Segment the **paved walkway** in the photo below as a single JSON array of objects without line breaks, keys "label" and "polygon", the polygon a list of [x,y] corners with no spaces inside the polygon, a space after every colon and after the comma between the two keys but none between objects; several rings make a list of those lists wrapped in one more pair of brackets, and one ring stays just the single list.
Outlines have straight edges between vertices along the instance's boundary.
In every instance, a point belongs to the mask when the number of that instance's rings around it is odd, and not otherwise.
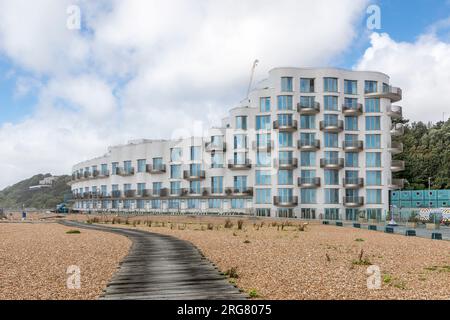
[{"label": "paved walkway", "polygon": [[211,262],[201,255],[198,249],[189,242],[169,236],[147,232],[145,231],[86,224],[72,221],[62,221],[61,223],[67,226],[110,232],[126,236],[133,242],[128,255],[122,261],[118,270],[111,280],[100,299],[107,300],[158,300],[181,299],[185,300],[214,299],[233,300],[247,298],[239,290],[229,283],[225,277],[215,268]]}]

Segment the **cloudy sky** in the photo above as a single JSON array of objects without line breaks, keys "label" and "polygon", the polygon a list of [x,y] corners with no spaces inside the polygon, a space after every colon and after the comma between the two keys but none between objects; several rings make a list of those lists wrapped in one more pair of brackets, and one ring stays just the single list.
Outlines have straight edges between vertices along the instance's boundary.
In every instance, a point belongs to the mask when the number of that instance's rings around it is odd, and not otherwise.
[{"label": "cloudy sky", "polygon": [[[261,60],[256,72],[256,80],[265,78],[268,70],[276,66],[333,66],[354,69],[378,70],[390,74],[392,83],[404,89],[404,115],[411,120],[438,121],[450,114],[450,0],[401,1],[397,0],[317,0],[313,1],[289,0],[232,0],[220,1],[188,0],[70,0],[0,0],[0,188],[37,173],[50,172],[56,174],[70,173],[72,164],[104,153],[109,145],[126,142],[130,139],[171,137],[174,131],[181,128],[189,132],[193,125],[207,127],[214,124],[245,96],[251,65],[255,58]],[[379,29],[367,28],[368,7],[374,4],[381,8],[381,25]],[[81,15],[81,29],[73,28],[74,16],[71,5],[78,5]]]}]

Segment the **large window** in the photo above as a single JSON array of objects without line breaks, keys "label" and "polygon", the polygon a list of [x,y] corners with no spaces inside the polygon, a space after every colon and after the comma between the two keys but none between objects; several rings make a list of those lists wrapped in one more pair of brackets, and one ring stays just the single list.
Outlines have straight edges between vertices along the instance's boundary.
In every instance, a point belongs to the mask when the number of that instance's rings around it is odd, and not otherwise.
[{"label": "large window", "polygon": [[292,92],[293,90],[293,78],[291,77],[282,77],[281,80],[281,91],[286,92]]},{"label": "large window", "polygon": [[104,176],[108,174],[108,169],[107,164],[101,164],[101,175],[103,175]]},{"label": "large window", "polygon": [[188,199],[187,201],[187,205],[188,209],[200,209],[200,199]]},{"label": "large window", "polygon": [[271,185],[271,171],[265,170],[256,170],[255,175],[256,185]]},{"label": "large window", "polygon": [[346,153],[345,154],[345,166],[348,167],[358,167],[358,153],[354,152],[348,152]]},{"label": "large window", "polygon": [[358,118],[355,116],[348,116],[346,117],[345,118],[345,130],[348,131],[358,131]]},{"label": "large window", "polygon": [[124,171],[128,174],[132,173],[132,164],[131,160],[126,160],[128,161],[124,161]]},{"label": "large window", "polygon": [[338,83],[337,85],[338,79],[336,78],[325,77],[324,80],[324,92],[338,92]]},{"label": "large window", "polygon": [[339,171],[335,170],[326,170],[328,169],[324,170],[325,181],[325,185],[339,185]]},{"label": "large window", "polygon": [[223,177],[221,176],[217,176],[215,177],[211,177],[211,193],[214,194],[219,194],[223,193]]},{"label": "large window", "polygon": [[247,116],[236,116],[236,129],[248,130],[247,129]]},{"label": "large window", "polygon": [[316,165],[316,154],[315,152],[303,151],[301,153],[301,166],[307,166],[307,167]]},{"label": "large window", "polygon": [[302,188],[300,191],[301,203],[304,204],[314,204],[317,202],[316,199],[316,189],[314,189]]},{"label": "large window", "polygon": [[339,204],[339,189],[331,189],[327,188],[325,189],[324,190],[324,199],[326,204]]},{"label": "large window", "polygon": [[292,185],[293,183],[293,171],[291,170],[279,170],[278,173],[278,185]]},{"label": "large window", "polygon": [[366,134],[366,148],[369,149],[380,149],[381,147],[381,135],[377,134]]},{"label": "large window", "polygon": [[170,178],[173,179],[181,179],[181,165],[171,165],[171,174]]},{"label": "large window", "polygon": [[236,134],[238,135],[234,135],[234,149],[246,149],[247,147],[247,136],[244,134]]},{"label": "large window", "polygon": [[367,204],[381,204],[382,202],[382,194],[381,189],[367,189],[366,192]]},{"label": "large window", "polygon": [[182,149],[180,148],[172,148],[171,151],[171,160],[172,162],[176,162],[181,161],[182,151]]},{"label": "large window", "polygon": [[200,181],[190,181],[190,187],[189,192],[192,194],[201,194],[201,190]]},{"label": "large window", "polygon": [[256,189],[256,203],[259,204],[270,204],[272,203],[271,194],[271,189]]},{"label": "large window", "polygon": [[256,116],[256,130],[270,130],[271,128],[271,117],[268,115],[264,115],[266,116]]},{"label": "large window", "polygon": [[377,91],[377,81],[372,81],[366,80],[365,83],[365,93],[376,93]]},{"label": "large window", "polygon": [[293,100],[291,95],[286,95],[282,96],[278,96],[277,98],[278,106],[278,110],[293,110]]},{"label": "large window", "polygon": [[325,219],[328,220],[339,220],[340,218],[339,208],[325,208]]},{"label": "large window", "polygon": [[245,208],[245,204],[244,199],[231,199],[231,205],[232,209],[243,209]]},{"label": "large window", "polygon": [[312,93],[315,91],[314,84],[314,79],[310,78],[301,78],[300,81],[300,92],[305,93]]},{"label": "large window", "polygon": [[324,96],[324,110],[329,111],[338,111],[338,97],[336,96]]},{"label": "large window", "polygon": [[334,114],[324,114],[324,120],[325,126],[337,126],[338,124],[338,115]]},{"label": "large window", "polygon": [[222,208],[222,200],[220,199],[209,199],[208,202],[208,207],[211,209],[218,209]]},{"label": "large window", "polygon": [[380,112],[380,102],[379,98],[369,98],[365,99],[365,112],[372,113],[376,113]]},{"label": "large window", "polygon": [[234,182],[234,189],[239,192],[241,193],[247,190],[247,176],[234,176],[233,180]]},{"label": "large window", "polygon": [[379,152],[367,152],[366,155],[366,167],[381,167],[381,153]]},{"label": "large window", "polygon": [[300,99],[300,103],[301,107],[309,108],[313,108],[315,104],[315,97],[313,96],[301,96]]},{"label": "large window", "polygon": [[171,195],[179,195],[181,192],[181,182],[177,181],[172,181],[174,182],[170,182],[170,191]]},{"label": "large window", "polygon": [[380,117],[378,116],[366,116],[366,129],[367,131],[374,130],[380,130]]},{"label": "large window", "polygon": [[381,171],[366,171],[366,177],[367,185],[370,186],[380,186],[381,184]]},{"label": "large window", "polygon": [[344,92],[345,94],[349,94],[356,95],[357,93],[357,81],[355,80],[344,80]]},{"label": "large window", "polygon": [[191,146],[190,151],[191,162],[192,161],[197,161],[201,160],[201,147],[197,146]]},{"label": "large window", "polygon": [[271,165],[271,156],[270,152],[260,151],[259,150],[256,154],[256,165],[259,167],[270,167]]},{"label": "large window", "polygon": [[278,136],[279,138],[279,147],[292,147],[293,145],[293,134],[290,132],[279,132]]},{"label": "large window", "polygon": [[325,147],[328,148],[338,148],[338,133],[335,133],[325,132],[324,136],[325,140]]},{"label": "large window", "polygon": [[300,120],[300,128],[303,129],[315,129],[315,115],[301,115]]},{"label": "large window", "polygon": [[211,168],[223,168],[224,166],[224,154],[222,153],[212,153],[211,156]]},{"label": "large window", "polygon": [[137,170],[139,173],[146,172],[146,160],[144,159],[140,159],[138,160],[137,161]]},{"label": "large window", "polygon": [[271,98],[269,97],[263,97],[261,98],[260,99],[260,112],[270,112],[271,110]]},{"label": "large window", "polygon": [[278,122],[280,126],[293,126],[293,115],[291,114],[278,114],[277,117]]},{"label": "large window", "polygon": [[356,98],[351,98],[345,97],[344,100],[344,105],[347,107],[356,109],[354,108],[356,108],[358,103],[358,99]]}]

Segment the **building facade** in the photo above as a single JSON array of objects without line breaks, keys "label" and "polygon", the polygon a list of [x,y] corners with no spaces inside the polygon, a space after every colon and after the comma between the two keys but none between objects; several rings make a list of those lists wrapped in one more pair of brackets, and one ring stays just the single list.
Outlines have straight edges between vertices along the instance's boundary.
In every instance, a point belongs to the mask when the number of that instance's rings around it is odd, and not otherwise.
[{"label": "building facade", "polygon": [[402,188],[403,181],[392,178],[392,173],[404,170],[404,162],[392,160],[392,155],[402,152],[403,146],[395,138],[403,133],[403,127],[394,120],[402,118],[402,107],[392,104],[402,100],[401,89],[391,86],[387,75],[377,72],[350,71],[332,68],[275,68],[269,72],[269,77],[260,83],[240,105],[230,110],[228,117],[223,119],[221,127],[211,128],[206,136],[175,140],[149,140],[133,141],[126,145],[111,147],[106,155],[74,166],[71,185],[74,198],[74,209],[89,211],[187,212],[206,213],[241,213],[261,216],[288,217],[307,219],[341,219],[354,220],[363,215],[381,219],[389,208],[389,191]]}]

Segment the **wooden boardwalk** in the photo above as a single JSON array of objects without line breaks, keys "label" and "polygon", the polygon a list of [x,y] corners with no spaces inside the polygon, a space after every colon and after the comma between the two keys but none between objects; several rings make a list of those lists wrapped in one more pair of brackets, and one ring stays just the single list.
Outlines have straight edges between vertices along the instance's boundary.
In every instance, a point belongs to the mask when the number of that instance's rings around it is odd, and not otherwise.
[{"label": "wooden boardwalk", "polygon": [[198,249],[189,242],[173,237],[144,231],[87,224],[71,221],[62,221],[61,223],[67,226],[110,232],[126,236],[133,242],[128,254],[120,264],[118,270],[109,283],[100,298],[104,300],[142,300],[203,300],[216,299],[227,300],[246,299],[245,295],[227,281],[226,277],[221,274],[214,265],[201,254]]}]

